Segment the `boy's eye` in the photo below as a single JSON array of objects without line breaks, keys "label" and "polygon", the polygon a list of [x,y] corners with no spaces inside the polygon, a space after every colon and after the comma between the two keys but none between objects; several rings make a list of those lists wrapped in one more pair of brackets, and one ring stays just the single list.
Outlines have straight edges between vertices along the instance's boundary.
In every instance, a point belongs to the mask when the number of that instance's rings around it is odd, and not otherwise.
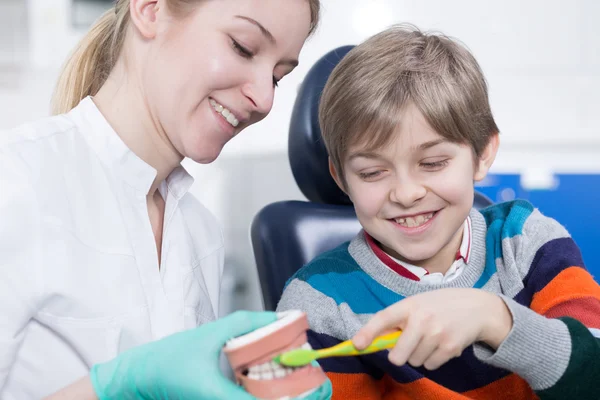
[{"label": "boy's eye", "polygon": [[248,59],[252,59],[254,57],[254,53],[242,45],[234,39],[232,37],[232,45],[235,51],[241,56]]},{"label": "boy's eye", "polygon": [[449,160],[445,159],[447,160],[443,160],[431,162],[422,162],[420,165],[426,169],[429,170],[435,171],[443,168],[448,164]]},{"label": "boy's eye", "polygon": [[372,179],[380,175],[381,173],[382,172],[378,170],[378,171],[367,172],[363,172],[359,173],[360,178],[364,180]]}]

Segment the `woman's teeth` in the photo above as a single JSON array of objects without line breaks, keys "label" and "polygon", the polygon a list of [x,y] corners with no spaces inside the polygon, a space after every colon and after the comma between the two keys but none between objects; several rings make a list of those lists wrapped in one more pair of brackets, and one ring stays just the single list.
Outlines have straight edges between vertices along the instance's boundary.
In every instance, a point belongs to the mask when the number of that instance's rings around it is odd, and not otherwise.
[{"label": "woman's teeth", "polygon": [[223,116],[233,127],[237,127],[239,123],[239,122],[235,116],[231,113],[232,112],[218,103],[213,99],[208,100],[215,111]]},{"label": "woman's teeth", "polygon": [[400,225],[411,228],[413,227],[417,227],[422,225],[428,221],[433,217],[434,213],[431,213],[427,214],[422,214],[414,217],[398,218],[394,221]]},{"label": "woman's teeth", "polygon": [[[272,361],[262,364],[253,366],[249,368],[247,376],[249,379],[258,380],[270,380],[284,377],[291,374],[295,371],[304,367],[286,367],[276,362]],[[300,348],[308,349],[312,349],[310,344],[306,343]]]}]

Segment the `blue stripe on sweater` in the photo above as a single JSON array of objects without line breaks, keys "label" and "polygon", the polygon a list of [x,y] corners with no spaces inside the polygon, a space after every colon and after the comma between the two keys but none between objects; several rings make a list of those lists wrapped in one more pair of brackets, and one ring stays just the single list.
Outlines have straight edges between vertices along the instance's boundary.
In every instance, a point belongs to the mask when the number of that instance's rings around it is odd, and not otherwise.
[{"label": "blue stripe on sweater", "polygon": [[[524,224],[535,209],[532,204],[523,200],[516,200],[509,202],[502,203],[485,208],[481,212],[485,219],[488,227],[487,236],[492,235],[501,239],[510,238],[522,234]],[[501,256],[501,252],[496,255]]]},{"label": "blue stripe on sweater", "polygon": [[531,303],[533,296],[540,291],[561,272],[569,267],[574,266],[585,268],[581,253],[578,247],[571,237],[553,239],[540,247],[535,255],[528,272],[523,281],[525,288],[515,296],[515,300],[521,304],[529,307]]},{"label": "blue stripe on sweater", "polygon": [[487,225],[486,242],[485,268],[481,276],[474,286],[474,288],[482,288],[496,272],[496,259],[502,258],[502,240],[522,234],[524,224],[535,209],[529,202],[521,200],[517,200],[488,207],[480,211],[485,219]]},{"label": "blue stripe on sweater", "polygon": [[401,295],[396,293],[383,286],[363,271],[348,252],[349,243],[345,243],[330,252],[325,253],[319,256],[296,273],[293,277],[304,281],[317,291],[326,294],[335,301],[338,306],[345,303],[356,314],[373,314],[405,298]]},{"label": "blue stripe on sweater", "polygon": [[[427,378],[453,391],[461,393],[481,388],[498,380],[510,374],[511,372],[488,365],[478,360],[475,356],[473,350],[473,346],[468,346],[460,357],[451,359],[446,363],[436,370],[430,371],[424,368],[416,368],[417,372],[422,374]],[[393,371],[389,374],[397,381]]]},{"label": "blue stripe on sweater", "polygon": [[343,274],[334,272],[320,275],[312,275],[306,282],[319,292],[324,293],[335,301],[338,306],[346,302],[354,314],[373,314],[392,304],[404,299],[404,297],[388,289],[363,272],[357,271]]}]

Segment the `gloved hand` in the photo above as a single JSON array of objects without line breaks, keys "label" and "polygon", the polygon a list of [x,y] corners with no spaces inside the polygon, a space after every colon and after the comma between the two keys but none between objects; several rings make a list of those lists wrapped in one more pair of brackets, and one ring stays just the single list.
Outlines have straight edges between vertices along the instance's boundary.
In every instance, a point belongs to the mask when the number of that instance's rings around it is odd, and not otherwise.
[{"label": "gloved hand", "polygon": [[[323,384],[314,392],[307,396],[294,398],[293,400],[327,400],[331,399],[332,393],[332,386],[331,382],[328,378],[327,381]],[[314,366],[318,366],[318,364],[315,360],[311,364]]]},{"label": "gloved hand", "polygon": [[206,324],[194,329],[174,334],[163,339],[128,350],[109,362],[95,365],[91,368],[90,377],[95,391],[100,400],[117,399],[142,399],[155,400],[200,399],[204,400],[223,399],[250,400],[254,398],[233,382],[223,376],[219,368],[219,356],[223,346],[231,338],[242,335],[274,322],[277,318],[275,313],[238,311],[220,320]]}]

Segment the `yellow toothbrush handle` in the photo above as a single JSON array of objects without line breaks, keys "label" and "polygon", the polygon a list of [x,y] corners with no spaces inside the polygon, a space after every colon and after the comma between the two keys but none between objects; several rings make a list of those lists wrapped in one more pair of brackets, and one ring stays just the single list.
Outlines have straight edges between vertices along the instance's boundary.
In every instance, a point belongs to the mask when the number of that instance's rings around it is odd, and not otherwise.
[{"label": "yellow toothbrush handle", "polygon": [[377,337],[368,347],[360,351],[355,348],[350,339],[330,348],[318,350],[318,358],[322,358],[334,356],[353,356],[374,353],[386,349],[393,348],[402,332],[400,331],[395,332]]}]

